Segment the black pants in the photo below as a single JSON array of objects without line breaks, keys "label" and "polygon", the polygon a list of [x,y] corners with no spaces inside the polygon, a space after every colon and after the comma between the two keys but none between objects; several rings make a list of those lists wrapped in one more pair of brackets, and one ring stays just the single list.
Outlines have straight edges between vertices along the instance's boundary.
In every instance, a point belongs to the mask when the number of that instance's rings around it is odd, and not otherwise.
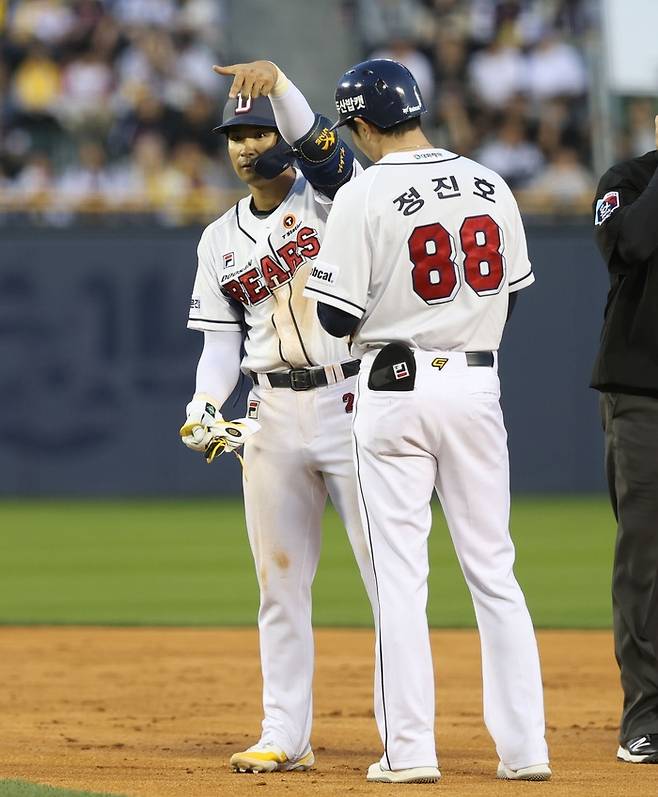
[{"label": "black pants", "polygon": [[658,398],[609,393],[601,395],[600,404],[605,434],[605,460],[610,496],[618,526],[612,576],[613,621],[616,658],[620,669],[624,700],[620,729],[620,742],[649,733],[658,733],[658,408]]}]

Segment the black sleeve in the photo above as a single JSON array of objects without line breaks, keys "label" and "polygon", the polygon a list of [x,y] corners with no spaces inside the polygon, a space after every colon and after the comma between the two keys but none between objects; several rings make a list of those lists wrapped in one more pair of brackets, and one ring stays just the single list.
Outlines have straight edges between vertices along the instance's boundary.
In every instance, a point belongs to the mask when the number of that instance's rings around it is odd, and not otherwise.
[{"label": "black sleeve", "polygon": [[321,325],[328,333],[334,337],[341,338],[352,334],[355,330],[360,321],[360,319],[344,311],[330,305],[319,302],[317,306],[317,314]]},{"label": "black sleeve", "polygon": [[506,320],[507,322],[511,317],[518,299],[519,290],[509,294],[508,304],[508,308]]},{"label": "black sleeve", "polygon": [[594,205],[596,240],[603,257],[613,273],[623,273],[648,260],[658,247],[658,170],[655,171],[646,188],[642,191],[629,174],[625,163],[611,169],[602,177],[598,187]]}]

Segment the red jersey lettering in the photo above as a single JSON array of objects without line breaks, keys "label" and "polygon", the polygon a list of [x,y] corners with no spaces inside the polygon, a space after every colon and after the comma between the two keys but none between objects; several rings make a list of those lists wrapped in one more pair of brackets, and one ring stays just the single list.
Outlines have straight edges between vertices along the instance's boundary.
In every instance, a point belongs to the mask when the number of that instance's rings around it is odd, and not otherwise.
[{"label": "red jersey lettering", "polygon": [[249,304],[248,298],[243,289],[242,285],[235,279],[225,282],[224,282],[221,287],[222,292],[245,305]]},{"label": "red jersey lettering", "polygon": [[253,268],[239,276],[239,281],[244,288],[249,298],[250,304],[256,304],[269,297],[271,293],[268,288],[264,285],[262,276],[257,269]]},{"label": "red jersey lettering", "polygon": [[273,258],[267,255],[261,259],[260,264],[263,275],[264,281],[268,288],[273,289],[278,287],[290,280],[290,273],[279,266]]},{"label": "red jersey lettering", "polygon": [[297,245],[299,248],[301,254],[308,259],[316,258],[320,249],[320,243],[316,231],[309,227],[302,227],[299,231],[297,237]]},{"label": "red jersey lettering", "polygon": [[291,276],[295,274],[296,269],[302,264],[304,260],[297,250],[297,241],[291,241],[286,244],[276,251],[283,259],[290,271]]}]

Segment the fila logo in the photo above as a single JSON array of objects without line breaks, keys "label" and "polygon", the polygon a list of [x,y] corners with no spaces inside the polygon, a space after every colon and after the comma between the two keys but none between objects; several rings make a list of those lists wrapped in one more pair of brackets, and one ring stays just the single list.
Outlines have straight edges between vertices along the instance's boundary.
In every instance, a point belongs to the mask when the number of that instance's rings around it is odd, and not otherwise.
[{"label": "fila logo", "polygon": [[247,417],[251,419],[258,420],[260,401],[256,400],[250,400],[248,404],[248,410]]},{"label": "fila logo", "polygon": [[409,377],[409,372],[408,367],[406,362],[402,362],[392,365],[393,371],[396,381]]},{"label": "fila logo", "polygon": [[448,361],[448,358],[436,358],[432,361],[431,365],[436,368],[440,370],[443,368]]},{"label": "fila logo", "polygon": [[235,115],[248,113],[252,107],[252,99],[250,94],[245,99],[241,94],[237,94],[237,103],[235,111]]},{"label": "fila logo", "polygon": [[234,263],[234,252],[230,252],[223,255],[224,267],[226,269],[233,267]]}]

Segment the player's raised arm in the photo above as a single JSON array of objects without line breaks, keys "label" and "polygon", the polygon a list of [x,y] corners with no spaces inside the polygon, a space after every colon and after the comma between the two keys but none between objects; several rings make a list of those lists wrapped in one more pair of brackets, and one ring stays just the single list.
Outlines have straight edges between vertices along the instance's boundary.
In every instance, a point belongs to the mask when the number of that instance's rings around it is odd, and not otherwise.
[{"label": "player's raised arm", "polygon": [[354,153],[332,128],[332,123],[327,117],[314,113],[303,94],[276,65],[268,61],[256,61],[248,63],[213,67],[216,73],[234,79],[228,95],[235,97],[239,94],[252,97],[269,96],[278,129],[284,141],[293,149],[301,170],[312,186],[332,199],[338,189],[355,174]]}]

